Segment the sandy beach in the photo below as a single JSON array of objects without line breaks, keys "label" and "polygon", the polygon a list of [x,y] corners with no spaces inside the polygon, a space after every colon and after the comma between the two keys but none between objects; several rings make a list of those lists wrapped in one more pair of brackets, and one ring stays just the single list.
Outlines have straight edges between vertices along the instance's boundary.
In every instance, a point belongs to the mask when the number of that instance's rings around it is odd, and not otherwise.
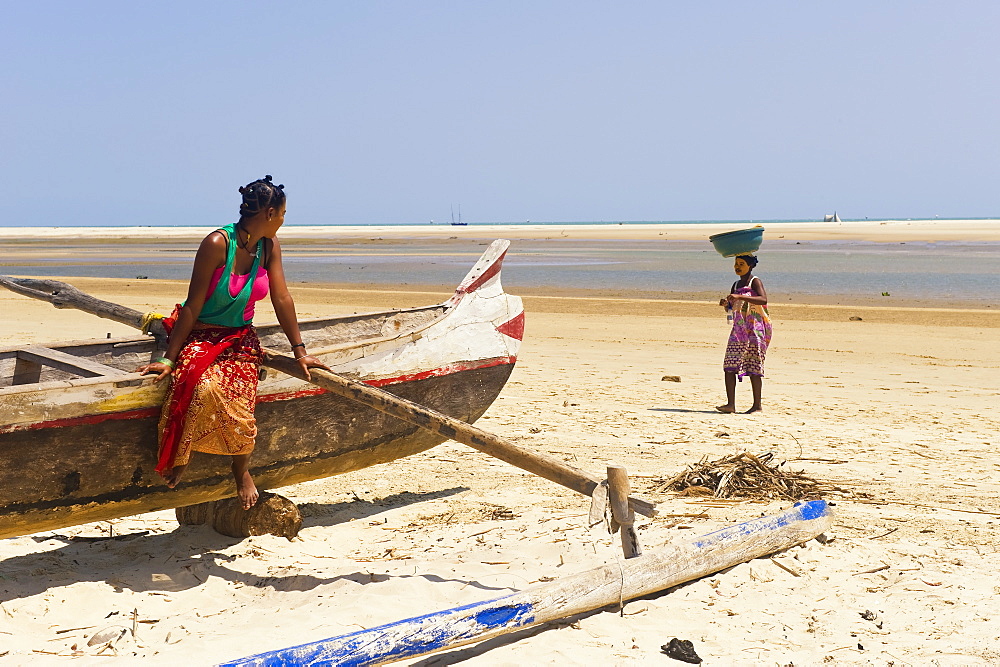
[{"label": "sandy beach", "polygon": [[[557,293],[525,293],[526,331],[516,370],[478,426],[598,474],[611,462],[627,466],[635,493],[659,503],[659,517],[639,520],[639,538],[645,551],[789,507],[788,501],[740,501],[685,497],[659,490],[663,481],[695,463],[745,451],[766,454],[835,487],[836,526],[825,542],[815,541],[625,604],[400,664],[429,665],[681,664],[659,651],[673,637],[691,640],[705,664],[986,665],[1000,662],[996,570],[1000,540],[1000,485],[997,481],[1000,311],[937,303],[880,305],[869,300],[774,303],[774,338],[766,364],[763,413],[722,415],[712,407],[725,401],[721,365],[728,329],[725,318],[704,294],[650,297],[566,288]],[[279,490],[301,507],[306,524],[296,541],[270,536],[233,540],[203,527],[178,526],[171,510],[0,541],[0,664],[102,664],[115,654],[127,663],[208,665],[487,599],[622,558],[618,538],[587,527],[588,499],[450,441],[413,458]],[[892,241],[998,241],[1000,230],[994,221],[900,221],[889,223],[787,223],[780,228],[787,238]],[[130,335],[128,328],[0,291],[2,345]],[[448,286],[386,287],[289,283],[301,318],[439,303],[449,296]],[[182,281],[69,279],[85,292],[139,309],[164,312],[184,294]],[[615,234],[604,227],[460,228],[430,226],[398,233],[519,238],[517,234]],[[102,237],[95,231],[0,228],[0,239]],[[627,230],[644,238],[704,239],[705,229],[650,225]],[[119,627],[129,629],[112,650],[87,645],[96,632]],[[359,237],[384,237],[400,228],[365,228]],[[738,407],[749,407],[749,385],[738,386]],[[132,539],[99,540],[111,530],[118,536],[147,532]],[[274,321],[262,303],[256,321]]]}]

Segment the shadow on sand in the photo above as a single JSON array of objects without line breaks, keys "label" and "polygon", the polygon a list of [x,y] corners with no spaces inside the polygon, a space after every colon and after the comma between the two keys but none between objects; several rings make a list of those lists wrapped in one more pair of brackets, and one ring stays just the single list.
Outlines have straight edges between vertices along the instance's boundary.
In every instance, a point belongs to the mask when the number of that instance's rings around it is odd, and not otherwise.
[{"label": "shadow on sand", "polygon": [[[306,591],[341,580],[349,580],[361,584],[384,581],[393,575],[377,575],[364,571],[324,578],[306,574],[292,574],[261,577],[228,566],[242,558],[259,556],[250,545],[244,555],[220,553],[244,540],[220,535],[207,526],[180,526],[168,533],[121,535],[114,538],[74,538],[58,533],[31,536],[39,544],[62,543],[60,547],[0,560],[0,602],[26,598],[54,588],[89,581],[106,583],[117,591],[181,591],[199,586],[212,577],[260,589],[269,588],[278,591]],[[357,500],[333,504],[307,503],[299,506],[305,518],[303,527],[330,526],[374,515],[389,509],[454,495],[466,491],[465,486],[425,493],[399,493],[380,500]],[[461,580],[462,584],[490,590],[509,590],[480,585],[476,582]],[[434,582],[449,581],[433,575],[406,575],[419,576]]]}]

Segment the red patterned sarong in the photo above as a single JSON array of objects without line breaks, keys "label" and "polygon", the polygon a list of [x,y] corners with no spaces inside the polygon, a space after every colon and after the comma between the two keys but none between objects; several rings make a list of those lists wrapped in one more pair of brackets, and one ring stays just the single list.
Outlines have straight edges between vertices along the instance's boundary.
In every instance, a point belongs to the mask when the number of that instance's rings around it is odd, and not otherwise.
[{"label": "red patterned sarong", "polygon": [[254,413],[261,356],[260,344],[254,328],[248,326],[239,328],[211,328],[192,331],[181,350],[160,418],[160,446],[156,471],[163,476],[176,466],[188,464],[191,451],[230,455],[248,454],[253,450],[256,431]]}]

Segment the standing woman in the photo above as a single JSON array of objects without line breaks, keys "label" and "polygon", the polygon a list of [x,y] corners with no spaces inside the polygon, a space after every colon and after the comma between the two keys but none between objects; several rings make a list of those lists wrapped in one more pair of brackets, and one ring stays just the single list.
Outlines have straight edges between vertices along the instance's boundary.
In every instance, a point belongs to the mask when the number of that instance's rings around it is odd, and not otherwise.
[{"label": "standing woman", "polygon": [[259,494],[248,469],[257,431],[254,412],[262,353],[252,321],[255,303],[268,294],[280,324],[306,377],[310,368],[328,368],[316,358],[308,355],[301,339],[294,303],[286,285],[277,233],[284,221],[287,200],[282,185],[274,185],[270,175],[238,189],[242,196],[239,221],[212,232],[201,243],[194,262],[187,298],[164,323],[169,335],[166,355],[136,370],[140,373],[157,373],[154,383],[172,375],[172,382],[160,415],[158,472],[172,489],[180,481],[192,451],[232,456],[232,474],[244,509],[254,506]]},{"label": "standing woman", "polygon": [[735,394],[737,380],[742,381],[743,376],[749,376],[753,395],[753,404],[746,414],[762,411],[761,399],[763,364],[772,333],[772,327],[767,311],[767,295],[761,279],[753,275],[753,269],[759,260],[751,255],[740,255],[735,258],[734,269],[739,278],[733,285],[728,296],[720,299],[720,304],[731,314],[733,323],[724,360],[724,367],[727,403],[716,407],[718,411],[725,413],[735,413]]}]

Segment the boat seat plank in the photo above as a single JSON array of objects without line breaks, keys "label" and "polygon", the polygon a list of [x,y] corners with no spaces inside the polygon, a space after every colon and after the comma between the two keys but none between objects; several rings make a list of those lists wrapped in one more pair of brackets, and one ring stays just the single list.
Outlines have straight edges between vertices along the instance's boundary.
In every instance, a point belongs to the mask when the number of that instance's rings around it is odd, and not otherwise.
[{"label": "boat seat plank", "polygon": [[18,359],[46,366],[53,367],[59,370],[87,377],[110,376],[116,376],[127,375],[127,372],[104,364],[46,347],[30,346],[17,350]]}]

